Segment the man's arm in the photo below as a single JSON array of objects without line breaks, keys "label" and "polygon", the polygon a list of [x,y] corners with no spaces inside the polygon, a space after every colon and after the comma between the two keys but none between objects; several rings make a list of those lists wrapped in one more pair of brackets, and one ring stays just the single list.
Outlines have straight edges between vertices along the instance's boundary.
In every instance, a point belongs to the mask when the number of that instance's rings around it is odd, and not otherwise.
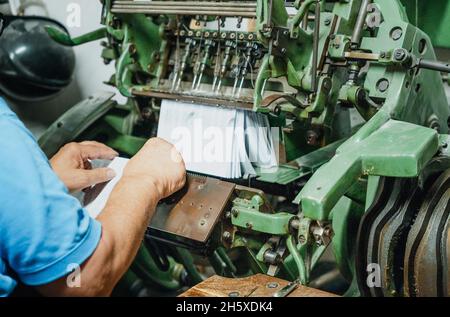
[{"label": "man's arm", "polygon": [[160,139],[151,139],[135,157],[131,159],[124,171],[123,177],[118,183],[112,193],[105,208],[97,219],[102,225],[102,237],[94,253],[81,267],[81,288],[68,288],[65,277],[46,285],[37,288],[44,295],[57,296],[109,296],[116,284],[131,264],[142,241],[143,235],[159,201],[175,192],[183,187],[185,180],[185,167],[180,155],[172,145]]}]

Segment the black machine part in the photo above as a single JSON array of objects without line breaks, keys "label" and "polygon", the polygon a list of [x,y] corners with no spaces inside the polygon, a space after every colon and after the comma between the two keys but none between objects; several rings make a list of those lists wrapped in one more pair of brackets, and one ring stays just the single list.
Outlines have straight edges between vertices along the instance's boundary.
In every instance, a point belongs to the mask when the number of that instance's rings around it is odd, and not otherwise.
[{"label": "black machine part", "polygon": [[[449,247],[450,235],[450,169],[442,172],[430,173],[420,187],[417,179],[407,179],[381,178],[378,192],[373,204],[362,219],[357,237],[356,270],[359,290],[363,296],[387,297],[398,296],[424,297],[435,296],[449,296],[448,262],[450,251]],[[369,264],[378,264],[380,268],[380,279],[381,285],[369,286],[367,282]]]},{"label": "black machine part", "polygon": [[72,48],[63,46],[51,40],[44,27],[49,26],[56,27],[67,33],[66,28],[57,21],[43,17],[20,17],[4,15],[0,16],[3,32],[0,39],[0,89],[7,95],[15,99],[25,101],[30,100],[34,101],[47,99],[53,96],[71,83],[75,65],[75,55]]}]

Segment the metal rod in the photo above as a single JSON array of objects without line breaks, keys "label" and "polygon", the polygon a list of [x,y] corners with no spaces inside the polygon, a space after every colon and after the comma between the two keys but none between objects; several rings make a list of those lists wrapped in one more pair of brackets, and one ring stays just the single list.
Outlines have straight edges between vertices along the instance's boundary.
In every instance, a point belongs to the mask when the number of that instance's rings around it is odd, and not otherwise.
[{"label": "metal rod", "polygon": [[450,64],[437,61],[434,61],[422,59],[418,62],[418,67],[421,68],[426,69],[433,70],[445,73],[450,73]]},{"label": "metal rod", "polygon": [[183,5],[175,6],[137,6],[129,4],[125,5],[115,5],[112,9],[125,9],[148,10],[154,10],[163,11],[167,10],[172,11],[176,10],[207,11],[217,10],[217,11],[221,10],[241,12],[255,12],[255,8],[250,7],[246,8],[245,7],[241,8],[231,7],[232,6],[226,7],[219,7],[214,6],[210,7],[206,6],[199,7]]},{"label": "metal rod", "polygon": [[226,6],[241,7],[256,7],[257,5],[255,1],[243,2],[245,1],[237,2],[227,2],[205,1],[147,1],[139,0],[129,1],[117,0],[119,1],[114,1],[113,6],[127,4],[139,6],[145,5],[150,6],[177,6],[181,5],[190,6],[200,6],[202,7],[208,5],[218,7]]},{"label": "metal rod", "polygon": [[373,1],[371,0],[363,0],[360,9],[352,36],[351,41],[353,46],[359,47],[359,46],[362,36],[364,25],[367,17],[368,9],[368,5]]},{"label": "metal rod", "polygon": [[256,12],[229,11],[210,11],[188,10],[176,10],[144,9],[129,8],[125,9],[112,9],[111,12],[114,13],[126,13],[135,14],[139,13],[143,14],[162,15],[183,15],[187,16],[206,15],[214,16],[233,17],[239,16],[247,18],[252,18],[256,17]]},{"label": "metal rod", "polygon": [[314,44],[312,61],[312,72],[311,76],[312,86],[313,91],[316,92],[318,83],[317,80],[317,72],[319,56],[319,52],[320,30],[320,16],[321,10],[320,5],[320,1],[317,1],[315,9],[315,24],[313,36],[313,40]]}]

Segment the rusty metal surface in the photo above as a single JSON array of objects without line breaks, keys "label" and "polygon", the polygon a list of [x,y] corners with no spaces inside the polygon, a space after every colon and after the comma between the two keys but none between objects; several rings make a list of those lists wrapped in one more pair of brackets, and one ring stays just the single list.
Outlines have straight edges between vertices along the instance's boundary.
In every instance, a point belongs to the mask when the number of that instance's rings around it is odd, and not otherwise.
[{"label": "rusty metal surface", "polygon": [[246,101],[242,100],[236,100],[221,98],[216,98],[201,96],[197,96],[186,94],[176,94],[168,92],[160,91],[153,91],[149,90],[147,91],[133,90],[132,94],[136,96],[141,96],[173,100],[190,103],[197,103],[206,105],[217,106],[219,105],[227,108],[249,110],[253,109],[253,101],[250,99]]},{"label": "rusty metal surface", "polygon": [[444,268],[446,268],[443,272],[443,279],[444,295],[448,297],[450,297],[450,216],[447,220],[443,234],[442,239],[442,245],[443,251],[442,249],[443,257],[443,264]]},{"label": "rusty metal surface", "polygon": [[396,264],[404,262],[404,247],[410,226],[422,202],[422,190],[417,186],[417,182],[412,182],[411,190],[405,195],[403,204],[396,214],[389,220],[381,232],[380,241],[379,258],[381,267],[386,269],[381,270],[382,280],[382,286],[383,296],[388,297],[401,295],[403,287],[403,274],[402,267]]},{"label": "rusty metal surface", "polygon": [[[197,285],[180,295],[180,297],[265,297],[272,297],[278,291],[290,283],[289,282],[281,279],[262,274],[257,274],[252,276],[244,278],[227,278],[218,276],[214,276]],[[287,296],[289,297],[338,297],[337,295],[300,285],[299,287]]]},{"label": "rusty metal surface", "polygon": [[226,207],[235,188],[234,184],[207,177],[188,175],[185,189],[159,205],[151,223],[149,227],[200,242],[206,242],[213,230],[216,224]]},{"label": "rusty metal surface", "polygon": [[447,220],[449,208],[448,199],[450,196],[450,189],[448,189],[441,198],[434,209],[428,226],[418,247],[415,262],[414,270],[416,282],[416,288],[417,296],[442,296],[441,286],[442,266],[441,248],[440,247],[442,231],[439,227],[444,217]]},{"label": "rusty metal surface", "polygon": [[[442,281],[439,275],[443,275],[438,271],[448,270],[448,267],[443,268],[440,258],[441,255],[435,256],[429,254],[427,249],[431,248],[436,249],[436,242],[442,239],[437,240],[432,236],[439,235],[438,228],[434,224],[435,217],[439,215],[440,211],[447,209],[445,204],[448,204],[447,190],[450,186],[450,169],[440,176],[430,189],[426,198],[409,233],[406,245],[404,271],[405,294],[408,296],[435,296],[441,292]],[[438,225],[440,221],[435,222]]]}]

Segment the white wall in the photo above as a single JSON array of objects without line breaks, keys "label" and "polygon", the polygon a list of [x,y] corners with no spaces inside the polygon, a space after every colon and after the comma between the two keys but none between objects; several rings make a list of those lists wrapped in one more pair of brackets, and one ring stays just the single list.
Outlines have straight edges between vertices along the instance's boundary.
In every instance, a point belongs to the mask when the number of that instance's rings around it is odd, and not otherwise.
[{"label": "white wall", "polygon": [[[101,5],[99,0],[43,0],[47,7],[50,17],[54,18],[61,22],[67,26],[71,35],[75,37],[94,30],[100,27]],[[86,44],[75,48],[77,63],[75,75],[80,91],[82,98],[86,98],[91,94],[99,90],[112,90],[112,88],[106,86],[102,82],[108,80],[113,72],[113,65],[105,65],[100,57],[102,49],[100,45],[99,41]],[[69,5],[74,3],[79,4],[80,12],[80,26],[70,26],[71,21],[70,16]]]},{"label": "white wall", "polygon": [[[58,117],[73,105],[94,93],[100,91],[115,91],[113,88],[103,84],[103,81],[107,81],[113,73],[114,69],[113,64],[106,66],[100,56],[102,49],[100,45],[100,40],[74,48],[76,56],[76,66],[73,83],[60,95],[48,102],[35,104],[26,104],[10,101],[13,107],[19,115],[36,135],[40,135],[45,129],[50,124]],[[44,8],[34,5],[27,8],[26,15],[46,15],[57,20],[67,26],[71,35],[75,37],[96,29],[100,27],[101,5],[99,0],[42,0]],[[75,20],[70,19],[72,11],[68,11],[74,3],[79,4],[80,12],[80,26],[74,26],[69,25]]]}]

